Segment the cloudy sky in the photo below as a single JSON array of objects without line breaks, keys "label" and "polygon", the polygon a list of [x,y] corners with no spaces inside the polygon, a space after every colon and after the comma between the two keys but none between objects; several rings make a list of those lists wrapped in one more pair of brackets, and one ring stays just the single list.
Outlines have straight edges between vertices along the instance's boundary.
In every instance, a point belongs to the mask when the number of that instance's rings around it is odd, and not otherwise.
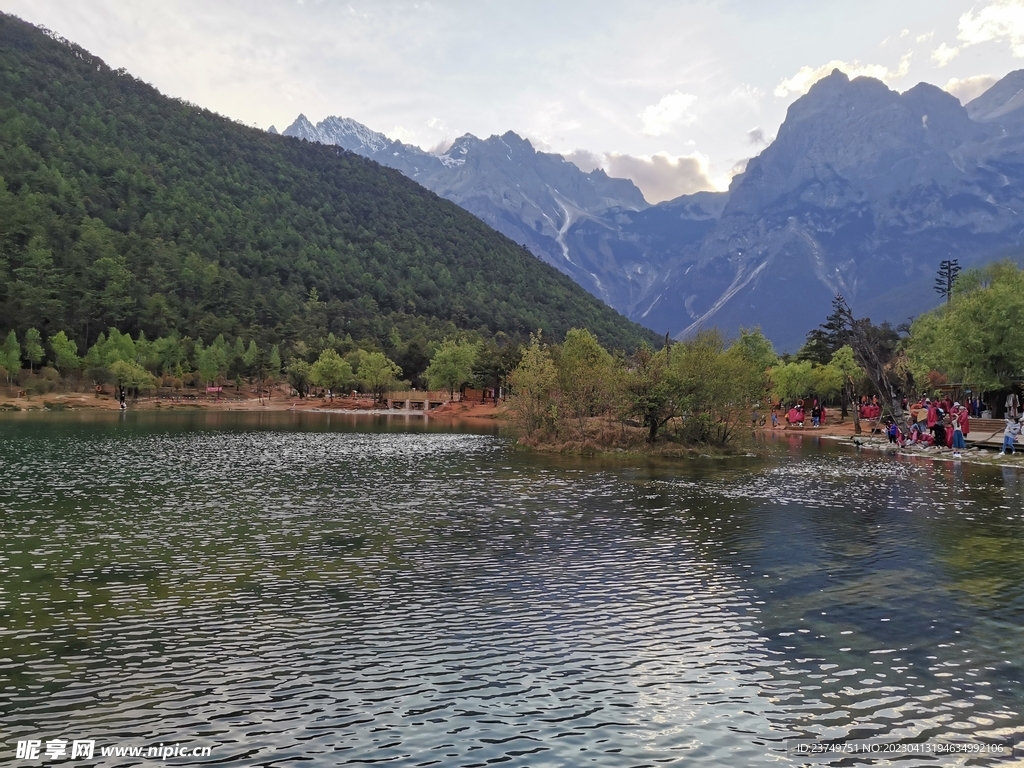
[{"label": "cloudy sky", "polygon": [[301,112],[315,122],[331,114],[353,118],[402,141],[434,149],[467,132],[482,136],[514,130],[543,150],[564,153],[587,171],[600,165],[613,175],[633,178],[652,202],[700,189],[725,188],[732,174],[774,137],[789,105],[833,67],[879,78],[901,92],[922,80],[947,89],[965,101],[1005,73],[1024,66],[1024,0],[860,0],[856,3],[813,0],[521,0],[498,2],[494,0],[160,0],[0,0],[0,9],[48,27],[161,89],[251,125],[284,128]]}]

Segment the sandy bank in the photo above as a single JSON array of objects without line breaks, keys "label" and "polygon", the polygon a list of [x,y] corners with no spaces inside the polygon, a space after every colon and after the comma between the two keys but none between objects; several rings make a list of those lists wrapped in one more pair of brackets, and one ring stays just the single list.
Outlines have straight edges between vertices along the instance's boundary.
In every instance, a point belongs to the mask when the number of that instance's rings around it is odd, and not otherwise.
[{"label": "sandy bank", "polygon": [[[203,394],[180,398],[150,397],[128,398],[128,410],[164,411],[296,411],[332,413],[359,413],[369,415],[425,415],[432,418],[485,419],[494,420],[499,418],[499,409],[491,404],[450,402],[426,412],[419,410],[391,410],[383,408],[370,397],[338,397],[333,400],[325,398],[291,398],[275,393],[273,397],[261,399],[228,393],[219,398]],[[119,400],[111,394],[105,393],[98,396],[94,393],[53,393],[29,397],[0,396],[0,411],[91,410],[120,410]]]}]

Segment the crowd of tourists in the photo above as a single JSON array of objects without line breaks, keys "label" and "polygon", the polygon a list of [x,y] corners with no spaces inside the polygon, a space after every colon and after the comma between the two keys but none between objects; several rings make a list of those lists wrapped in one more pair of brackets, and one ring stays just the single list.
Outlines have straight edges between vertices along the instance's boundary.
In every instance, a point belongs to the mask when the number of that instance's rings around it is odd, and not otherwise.
[{"label": "crowd of tourists", "polygon": [[[923,397],[911,404],[905,399],[901,402],[904,418],[899,421],[890,416],[883,419],[883,410],[877,396],[870,399],[864,396],[856,407],[859,418],[866,423],[872,434],[886,434],[890,443],[900,447],[915,446],[921,448],[945,448],[951,450],[953,458],[962,458],[962,451],[966,449],[966,439],[970,432],[972,417],[990,418],[986,404],[977,397],[966,399],[963,404],[948,397],[935,399]],[[773,404],[771,415],[772,428],[778,428],[785,420],[785,428],[798,427],[803,428],[809,419],[811,428],[824,426],[827,414],[822,402],[814,399],[808,409],[804,400],[798,400],[788,407],[782,403]],[[1024,410],[1016,395],[1007,396],[1005,425],[1000,455],[1015,454],[1015,443],[1024,434]]]},{"label": "crowd of tourists", "polygon": [[887,425],[887,433],[891,443],[897,443],[902,447],[908,444],[913,445],[945,447],[952,450],[954,458],[960,458],[962,450],[966,448],[965,436],[970,432],[971,409],[957,402],[951,402],[948,398],[944,400],[925,398],[909,406],[906,422],[906,431],[890,419]]},{"label": "crowd of tourists", "polygon": [[[823,404],[817,399],[813,400],[809,410],[805,409],[805,401],[800,398],[787,409],[783,403],[773,405],[771,414],[772,428],[780,427],[780,417],[786,421],[786,427],[804,427],[809,415],[811,428],[823,427],[826,422],[827,412]],[[871,400],[864,398],[858,407],[859,418],[879,425],[882,415],[882,408],[876,397]],[[880,427],[871,431],[881,432]]]},{"label": "crowd of tourists", "polygon": [[[772,429],[780,426],[779,413],[785,419],[787,427],[804,427],[808,414],[805,410],[804,400],[798,400],[787,410],[783,403],[773,404],[771,412]],[[815,398],[809,412],[812,427],[816,428],[824,425],[827,414],[823,405]]]}]

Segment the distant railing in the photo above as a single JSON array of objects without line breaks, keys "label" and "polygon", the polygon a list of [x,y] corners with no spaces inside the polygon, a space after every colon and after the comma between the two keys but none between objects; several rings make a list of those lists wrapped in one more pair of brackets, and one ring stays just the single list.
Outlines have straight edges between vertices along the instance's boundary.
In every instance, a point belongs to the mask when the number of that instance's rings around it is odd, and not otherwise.
[{"label": "distant railing", "polygon": [[451,400],[459,401],[460,397],[459,391],[454,393],[454,398],[450,398],[448,390],[419,391],[413,390],[406,391],[396,391],[387,393],[384,399],[388,400],[403,401],[408,400],[412,402],[423,402],[427,401],[436,402],[447,402]]}]

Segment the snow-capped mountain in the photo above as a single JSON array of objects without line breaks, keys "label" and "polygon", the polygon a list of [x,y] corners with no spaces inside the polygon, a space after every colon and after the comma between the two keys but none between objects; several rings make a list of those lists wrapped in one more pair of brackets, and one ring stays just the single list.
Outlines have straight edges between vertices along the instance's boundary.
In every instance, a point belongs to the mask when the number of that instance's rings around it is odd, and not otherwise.
[{"label": "snow-capped mountain", "polygon": [[559,155],[537,152],[529,142],[512,132],[483,139],[468,134],[457,139],[443,154],[434,154],[386,137],[351,119],[331,116],[314,125],[302,114],[284,131],[283,135],[338,146],[394,168],[481,218],[494,228],[530,249],[535,255],[564,272],[615,308],[629,305],[630,297],[642,295],[651,271],[645,266],[641,273],[608,261],[578,248],[569,233],[587,223],[600,228],[616,227],[613,216],[639,212],[649,207],[638,188],[629,180],[610,178],[601,170],[585,173]]},{"label": "snow-capped mountain", "polygon": [[829,312],[832,296],[841,291],[857,313],[899,323],[937,303],[931,282],[941,259],[958,258],[964,266],[1007,255],[1016,257],[1024,247],[1024,70],[1012,73],[966,106],[936,87],[922,83],[901,94],[870,78],[851,79],[837,70],[792,104],[775,140],[734,179],[728,193],[701,193],[650,206],[630,180],[608,178],[601,169],[586,174],[560,156],[538,152],[514,132],[482,139],[466,134],[440,156],[391,140],[351,120],[331,117],[315,126],[301,116],[284,134],[338,145],[395,168],[470,211],[564,272],[628,317],[661,332],[682,336],[702,327],[717,326],[729,333],[758,324],[782,349],[795,349]]}]

